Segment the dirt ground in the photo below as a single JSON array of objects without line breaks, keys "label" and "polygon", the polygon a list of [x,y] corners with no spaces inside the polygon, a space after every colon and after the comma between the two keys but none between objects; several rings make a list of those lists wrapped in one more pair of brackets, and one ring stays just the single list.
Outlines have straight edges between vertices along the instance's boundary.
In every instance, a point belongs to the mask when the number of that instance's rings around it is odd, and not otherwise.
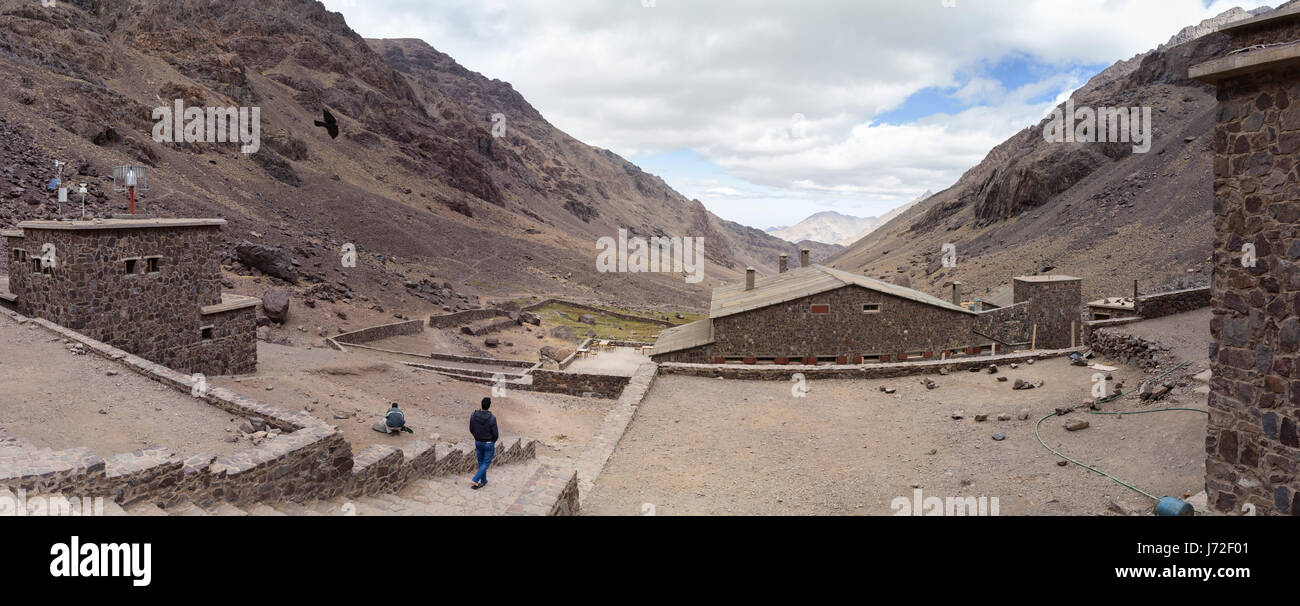
[{"label": "dirt ground", "polygon": [[[314,416],[340,427],[355,453],[376,442],[399,447],[414,440],[468,441],[468,416],[478,408],[481,397],[490,396],[491,386],[464,382],[402,365],[395,356],[358,349],[343,353],[328,349],[306,349],[259,342],[259,371],[253,375],[214,378],[209,381],[289,410],[309,409]],[[540,440],[539,456],[559,462],[576,458],[611,406],[613,401],[510,390],[505,397],[493,397],[492,411],[497,415],[501,433]],[[392,401],[398,403],[415,433],[390,436],[373,431],[370,426],[381,417]]]},{"label": "dirt ground", "polygon": [[[891,503],[897,496],[911,499],[918,488],[925,497],[998,497],[1000,515],[1090,515],[1149,511],[1153,501],[1074,464],[1064,466],[1034,438],[1035,422],[1059,406],[1070,406],[1090,399],[1094,370],[1070,366],[1064,358],[999,370],[1011,380],[1005,383],[986,373],[959,372],[934,378],[941,387],[928,391],[917,376],[885,380],[809,381],[806,398],[792,396],[793,383],[661,376],[656,381],[628,431],[583,507],[587,515],[641,515],[643,504],[653,504],[657,515],[894,515]],[[1194,412],[1166,412],[1118,417],[1073,413],[1070,417],[1088,420],[1090,429],[1067,433],[1060,417],[1043,421],[1040,432],[1048,445],[1157,495],[1185,496],[1203,491],[1205,414]],[[1204,396],[1192,393],[1190,383],[1158,406],[1204,407]],[[1132,390],[1147,375],[1129,367],[1112,373]],[[1016,378],[1046,381],[1041,389],[1015,391],[1010,387]],[[1107,410],[1142,409],[1134,397],[1108,404]],[[1021,408],[1032,411],[1029,420],[1016,419]],[[892,396],[878,390],[883,384],[898,389]],[[975,422],[975,414],[990,414],[988,421]],[[951,419],[955,410],[965,411],[963,420]],[[1011,421],[997,421],[1000,412],[1012,415]],[[1006,435],[1004,442],[991,439],[998,432]]]},{"label": "dirt ground", "polygon": [[1144,321],[1111,329],[1138,336],[1155,340],[1169,347],[1172,354],[1183,360],[1191,361],[1193,372],[1198,372],[1209,368],[1208,352],[1210,341],[1209,324],[1213,314],[1209,307],[1193,311]]},{"label": "dirt ground", "polygon": [[230,454],[249,446],[246,442],[229,444],[223,440],[237,424],[234,417],[187,395],[129,371],[123,366],[90,354],[73,355],[58,336],[34,326],[21,326],[6,316],[0,316],[0,403],[0,428],[35,447],[57,449],[86,446],[102,458],[157,445],[181,454],[209,453]]}]

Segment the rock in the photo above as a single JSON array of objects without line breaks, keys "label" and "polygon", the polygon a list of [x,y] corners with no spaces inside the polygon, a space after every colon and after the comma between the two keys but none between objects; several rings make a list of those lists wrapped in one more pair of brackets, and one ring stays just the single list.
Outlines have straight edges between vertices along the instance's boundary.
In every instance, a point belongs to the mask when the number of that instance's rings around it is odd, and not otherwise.
[{"label": "rock", "polygon": [[976,414],[973,419],[977,422],[983,422],[987,421],[989,415],[985,414]]},{"label": "rock", "polygon": [[1068,407],[1059,407],[1055,409],[1056,416],[1063,416],[1067,415],[1073,411],[1073,409]]},{"label": "rock", "polygon": [[938,449],[931,449],[925,454],[930,455],[936,455],[938,451],[936,450]]},{"label": "rock", "polygon": [[268,319],[279,324],[283,324],[286,322],[290,305],[290,296],[288,291],[277,289],[268,291],[262,295],[263,312]]},{"label": "rock", "polygon": [[1018,419],[1023,420],[1027,420],[1030,418],[1031,412],[1029,409],[1021,409],[1018,414]]},{"label": "rock", "polygon": [[349,418],[351,414],[344,412],[337,412],[332,415],[334,420],[341,420]]},{"label": "rock", "polygon": [[1014,370],[1019,368],[1019,364],[1013,363],[1011,365],[1010,363],[1010,368]]},{"label": "rock", "polygon": [[1035,360],[1031,358],[1027,360],[1024,362],[1028,365],[1033,365],[1035,362]]},{"label": "rock", "polygon": [[922,382],[927,389],[932,390],[937,388],[939,385],[930,379],[926,379]]},{"label": "rock", "polygon": [[249,422],[244,420],[239,426],[240,432],[249,434],[253,433],[257,429]]},{"label": "rock", "polygon": [[489,338],[485,339],[484,343],[485,347],[494,348],[498,347],[500,343],[499,339],[492,337],[494,338]]},{"label": "rock", "polygon": [[897,390],[894,388],[886,388],[882,390],[888,395],[891,395],[896,393]]},{"label": "rock", "polygon": [[1012,415],[1008,413],[1000,413],[997,418],[1000,421],[1009,421],[1012,419]]},{"label": "rock", "polygon": [[110,370],[106,372],[106,376],[116,376],[120,373],[114,370]]},{"label": "rock", "polygon": [[298,279],[298,272],[288,254],[279,249],[245,241],[237,245],[235,251],[235,257],[245,265],[257,269],[263,273],[291,283],[296,283]]},{"label": "rock", "polygon": [[949,370],[945,367],[941,367],[938,371],[938,375],[944,376],[949,375]]},{"label": "rock", "polygon": [[964,418],[964,411],[960,410],[956,410],[951,413],[951,418],[955,420],[960,420]]},{"label": "rock", "polygon": [[1089,427],[1089,423],[1087,420],[1076,418],[1065,423],[1064,427],[1066,430],[1071,432],[1083,430]]},{"label": "rock", "polygon": [[263,430],[267,429],[267,424],[265,420],[259,417],[249,417],[248,422],[257,430]]},{"label": "rock", "polygon": [[987,367],[987,372],[990,374],[995,374],[998,372],[998,368],[996,364],[991,365]]},{"label": "rock", "polygon": [[993,441],[1002,441],[1006,439],[1006,434],[1002,433],[997,433],[992,436]]},{"label": "rock", "polygon": [[999,382],[1008,382],[1009,378],[1005,376],[1000,376],[995,379]]},{"label": "rock", "polygon": [[1065,460],[1058,460],[1056,464],[1061,467],[1066,467],[1069,463],[1069,462]]},{"label": "rock", "polygon": [[256,333],[256,339],[264,341],[270,341],[270,331],[269,327],[262,326],[257,328]]},{"label": "rock", "polygon": [[586,324],[593,325],[596,323],[596,319],[594,315],[590,314],[582,314],[578,319],[579,322]]}]

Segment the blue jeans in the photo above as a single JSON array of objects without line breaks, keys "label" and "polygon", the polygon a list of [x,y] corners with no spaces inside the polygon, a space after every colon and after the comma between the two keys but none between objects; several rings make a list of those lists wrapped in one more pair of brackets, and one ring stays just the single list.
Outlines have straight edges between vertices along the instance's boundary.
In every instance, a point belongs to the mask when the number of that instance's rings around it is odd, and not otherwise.
[{"label": "blue jeans", "polygon": [[487,471],[491,464],[495,453],[495,443],[476,441],[475,443],[478,468],[476,475],[472,479],[473,482],[482,484],[487,482]]}]

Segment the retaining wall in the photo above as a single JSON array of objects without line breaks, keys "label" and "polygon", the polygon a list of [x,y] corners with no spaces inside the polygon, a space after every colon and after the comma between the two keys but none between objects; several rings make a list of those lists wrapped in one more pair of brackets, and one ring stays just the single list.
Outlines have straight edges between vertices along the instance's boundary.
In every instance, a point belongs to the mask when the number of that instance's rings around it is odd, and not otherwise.
[{"label": "retaining wall", "polygon": [[1200,309],[1211,305],[1211,290],[1209,286],[1201,288],[1191,289],[1139,296],[1134,302],[1134,312],[1139,316],[1146,319],[1157,318]]},{"label": "retaining wall", "polygon": [[353,345],[362,344],[396,336],[400,336],[418,334],[424,332],[424,320],[411,320],[392,324],[370,327],[336,336],[332,338],[340,343]]}]

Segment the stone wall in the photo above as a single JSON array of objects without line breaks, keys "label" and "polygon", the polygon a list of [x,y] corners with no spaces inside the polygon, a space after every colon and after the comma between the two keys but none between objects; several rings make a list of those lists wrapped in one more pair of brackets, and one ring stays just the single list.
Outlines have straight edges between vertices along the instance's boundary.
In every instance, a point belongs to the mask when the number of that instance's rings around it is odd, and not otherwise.
[{"label": "stone wall", "polygon": [[584,447],[577,464],[577,476],[578,484],[574,489],[578,496],[590,494],[596,480],[602,472],[636,414],[639,407],[651,388],[660,368],[651,362],[642,365],[635,371],[615,404],[608,412],[596,432]]},{"label": "stone wall", "polygon": [[1094,352],[1113,358],[1122,363],[1147,370],[1151,370],[1174,363],[1177,359],[1170,352],[1167,346],[1157,341],[1132,335],[1118,328],[1104,328],[1090,332],[1088,344]]},{"label": "stone wall", "polygon": [[1157,318],[1186,312],[1210,306],[1211,302],[1211,291],[1210,287],[1206,287],[1140,296],[1135,300],[1134,313],[1145,319]]},{"label": "stone wall", "polygon": [[[1210,506],[1223,513],[1238,513],[1247,502],[1260,514],[1300,515],[1300,369],[1300,182],[1300,106],[1300,69],[1291,64],[1276,63],[1252,74],[1233,76],[1217,81],[1219,105],[1214,136],[1215,239],[1212,289],[1210,418],[1206,440],[1206,487]],[[1294,40],[1300,36],[1300,24],[1293,20],[1276,27],[1234,33],[1232,49],[1259,43]],[[1242,267],[1243,245],[1255,245],[1257,261],[1253,267]]]},{"label": "stone wall", "polygon": [[537,368],[531,373],[532,383],[529,389],[535,391],[580,396],[594,394],[602,398],[617,398],[629,382],[629,377],[552,371]]},{"label": "stone wall", "polygon": [[[85,447],[50,452],[32,449],[0,429],[0,486],[41,494],[59,493],[78,496],[105,496],[124,506],[144,500],[165,507],[188,501],[205,507],[223,501],[242,506],[256,502],[298,501],[398,491],[414,478],[466,472],[474,467],[474,453],[463,447],[412,442],[405,451],[378,444],[354,457],[350,445],[334,427],[305,412],[292,413],[219,387],[209,387],[201,396],[204,401],[239,416],[260,418],[286,433],[253,449],[226,456],[195,454],[183,459],[166,449],[152,448],[102,459]],[[86,346],[88,352],[122,364],[126,368],[168,386],[191,394],[192,378],[43,319],[31,319],[7,311],[17,322],[28,322]],[[493,464],[506,464],[536,457],[536,441],[516,438],[512,445],[501,447]]]},{"label": "stone wall", "polygon": [[677,324],[657,318],[632,315],[566,300],[556,299],[547,299],[540,302],[522,308],[522,310],[531,312],[551,304],[568,306],[624,320],[641,322],[654,324],[666,327],[672,327]]},{"label": "stone wall", "polygon": [[425,324],[423,320],[411,320],[402,322],[366,328],[351,332],[338,335],[332,338],[340,343],[354,345],[372,342],[392,337],[418,334],[423,333]]},{"label": "stone wall", "polygon": [[512,315],[508,312],[500,309],[474,309],[444,315],[430,316],[428,320],[428,326],[432,328],[450,328],[477,321],[500,317],[508,317]]},{"label": "stone wall", "polygon": [[[15,249],[23,249],[29,261],[15,264],[10,271],[10,291],[17,296],[17,311],[25,315],[43,318],[183,372],[213,374],[251,371],[256,365],[255,309],[247,308],[225,312],[219,319],[226,334],[217,342],[204,342],[200,329],[214,319],[201,315],[200,308],[221,303],[219,229],[218,225],[160,228],[88,229],[25,229],[22,236],[7,236],[6,253],[11,258]],[[33,269],[45,244],[55,245],[56,267],[48,273]],[[148,258],[159,257],[158,272],[148,272]],[[128,272],[127,260],[134,260],[134,267]]]},{"label": "stone wall", "polygon": [[1078,279],[1065,279],[1042,281],[1017,278],[1013,280],[1013,299],[1015,303],[1030,302],[1027,321],[1030,334],[1038,349],[1058,349],[1077,346],[1080,342],[1079,336],[1083,319],[1082,281]]},{"label": "stone wall", "polygon": [[517,516],[579,516],[580,508],[579,485],[577,472],[565,473],[547,466],[541,466],[525,483],[515,501],[507,509],[506,515]]},{"label": "stone wall", "polygon": [[1117,327],[1142,321],[1144,319],[1136,316],[1130,317],[1115,318],[1103,320],[1091,320],[1083,322],[1083,328],[1081,334],[1081,340],[1082,344],[1092,346],[1095,332],[1103,329]]},{"label": "stone wall", "polygon": [[460,332],[467,335],[476,336],[481,336],[490,334],[504,330],[519,325],[519,320],[511,318],[499,319],[481,322],[477,322],[460,328]]},{"label": "stone wall", "polygon": [[983,312],[976,318],[973,329],[976,334],[1007,345],[1018,345],[1030,343],[1033,337],[1031,306],[1029,302],[1024,302],[1005,307]]}]

